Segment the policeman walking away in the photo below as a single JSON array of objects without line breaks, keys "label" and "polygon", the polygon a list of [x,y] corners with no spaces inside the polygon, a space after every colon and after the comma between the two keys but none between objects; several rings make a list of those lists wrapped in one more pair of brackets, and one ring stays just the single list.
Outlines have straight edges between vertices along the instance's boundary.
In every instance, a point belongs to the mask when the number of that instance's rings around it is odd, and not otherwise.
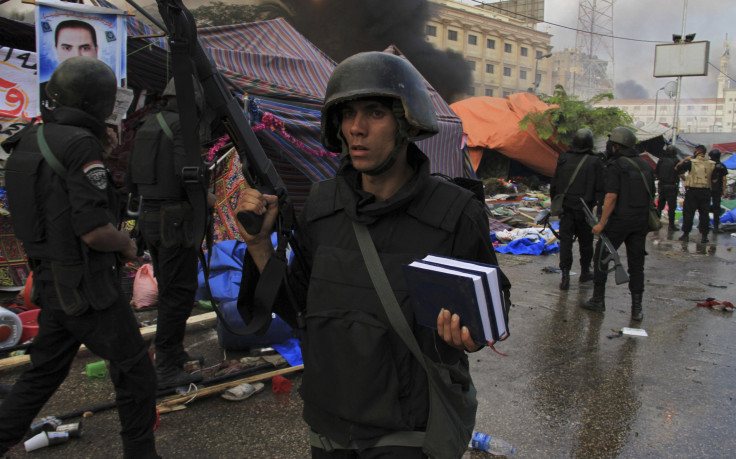
[{"label": "policeman walking away", "polygon": [[[198,171],[202,166],[201,158],[196,158],[196,164],[189,164],[183,140],[174,79],[172,77],[162,94],[166,103],[160,112],[148,118],[138,130],[130,157],[127,180],[131,191],[141,201],[138,228],[151,257],[158,286],[158,310],[155,343],[155,356],[158,387],[163,389],[202,381],[202,375],[199,371],[187,372],[184,368],[185,363],[196,360],[203,364],[203,356],[189,356],[183,345],[187,321],[193,308],[197,288],[198,258],[201,242],[195,232],[195,219],[204,219],[205,215],[196,215],[197,206],[190,202],[191,194],[195,198],[205,195],[207,187],[196,181],[198,174],[187,178],[188,171]],[[195,103],[201,115],[204,105],[202,91],[197,81],[193,81],[195,89]]]},{"label": "policeman walking away", "polygon": [[683,206],[683,215],[682,234],[679,240],[685,242],[689,241],[689,233],[692,228],[696,209],[699,215],[699,222],[698,226],[701,234],[701,243],[707,243],[710,223],[709,213],[711,205],[711,177],[716,164],[705,157],[706,149],[704,145],[698,145],[695,149],[694,156],[688,156],[676,165],[676,170],[679,175],[688,172],[685,182],[686,191]]},{"label": "policeman walking away", "polygon": [[658,199],[657,208],[660,218],[666,204],[668,208],[668,220],[669,222],[668,231],[673,232],[679,229],[675,222],[679,184],[679,174],[675,171],[676,159],[676,149],[672,146],[667,146],[655,169],[655,177],[658,181]]},{"label": "policeman walking away", "polygon": [[[126,233],[116,229],[114,191],[102,160],[105,119],[114,109],[117,82],[113,70],[101,61],[90,57],[73,57],[58,65],[46,87],[53,109],[43,115],[44,123],[25,129],[6,141],[3,146],[12,152],[7,162],[6,173],[7,192],[16,235],[22,242],[33,270],[36,303],[40,305],[39,331],[30,347],[32,368],[22,374],[0,408],[0,456],[23,437],[31,422],[66,377],[81,343],[99,357],[109,361],[111,379],[115,388],[124,458],[157,458],[153,429],[156,419],[156,375],[137,322],[127,301],[120,292],[119,261],[136,259],[137,245]],[[107,139],[109,148],[115,142]]]},{"label": "policeman walking away", "polygon": [[717,233],[721,232],[719,228],[721,211],[721,199],[726,197],[728,168],[720,161],[721,155],[720,149],[713,149],[709,154],[709,158],[715,163],[711,178],[711,199],[713,218],[713,232]]},{"label": "policeman walking away", "polygon": [[569,290],[570,270],[573,262],[572,249],[573,239],[577,237],[579,248],[581,273],[579,282],[588,282],[594,278],[590,266],[593,254],[593,237],[583,211],[580,197],[584,199],[588,207],[592,209],[600,198],[603,188],[603,163],[599,156],[593,153],[594,140],[592,131],[584,128],[578,130],[573,137],[571,149],[560,155],[550,188],[550,194],[552,198],[559,194],[564,194],[563,209],[560,218],[560,267],[562,274],[560,290]]},{"label": "policeman walking away", "polygon": [[[605,194],[602,214],[599,222],[592,229],[593,234],[598,235],[604,232],[616,250],[622,243],[626,245],[631,303],[631,319],[637,321],[643,320],[642,302],[644,287],[645,240],[648,232],[648,216],[654,188],[654,173],[648,162],[639,156],[634,147],[637,140],[633,131],[625,126],[612,129],[609,139],[611,143],[613,155],[605,170]],[[603,256],[604,245],[599,238],[594,255],[594,289],[593,296],[581,306],[586,309],[598,312],[605,312],[605,287],[608,275],[608,266],[600,266],[600,261]]]}]

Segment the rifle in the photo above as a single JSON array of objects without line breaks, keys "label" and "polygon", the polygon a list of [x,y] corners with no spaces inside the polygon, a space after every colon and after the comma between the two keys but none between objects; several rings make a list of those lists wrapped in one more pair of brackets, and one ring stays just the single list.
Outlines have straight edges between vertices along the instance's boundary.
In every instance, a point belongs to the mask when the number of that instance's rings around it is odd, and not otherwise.
[{"label": "rifle", "polygon": [[[604,258],[601,257],[598,261],[600,267],[607,266],[610,261],[614,261],[614,267],[606,272],[609,272],[615,270],[615,281],[617,285],[629,282],[629,277],[626,271],[622,265],[618,253],[608,238],[602,232],[599,237],[608,252],[608,256]],[[588,207],[584,199],[580,196],[583,210],[585,214],[586,220],[591,227],[594,227],[598,222],[593,213]]]},{"label": "rifle", "polygon": [[546,208],[538,213],[535,219],[535,224],[539,225],[542,224],[543,228],[548,227],[552,232],[557,239],[561,239],[559,235],[552,227],[549,222],[549,220],[551,213],[549,208]]},{"label": "rifle", "polygon": [[[263,290],[277,289],[286,272],[286,248],[289,243],[295,223],[294,208],[288,196],[285,185],[257,139],[240,105],[227,88],[225,77],[220,73],[211,57],[205,51],[197,35],[195,20],[181,0],[157,0],[159,12],[165,25],[164,30],[168,35],[184,144],[189,158],[199,157],[198,121],[194,104],[194,77],[201,84],[208,109],[227,131],[241,160],[243,175],[248,185],[264,193],[277,195],[279,203],[279,213],[276,223],[278,242],[275,252],[260,277],[266,286]],[[218,316],[229,331],[240,335],[252,333],[264,334],[270,324],[273,299],[272,292],[263,292],[263,298],[256,298],[256,312],[249,315],[246,329],[238,332],[231,329],[215,307]],[[259,234],[263,224],[263,217],[250,212],[239,212],[237,218],[249,234]],[[206,184],[203,167],[188,167],[182,174],[185,182],[201,181]],[[126,1],[148,17],[150,16],[131,0]],[[202,260],[205,278],[208,278],[206,263]]]}]

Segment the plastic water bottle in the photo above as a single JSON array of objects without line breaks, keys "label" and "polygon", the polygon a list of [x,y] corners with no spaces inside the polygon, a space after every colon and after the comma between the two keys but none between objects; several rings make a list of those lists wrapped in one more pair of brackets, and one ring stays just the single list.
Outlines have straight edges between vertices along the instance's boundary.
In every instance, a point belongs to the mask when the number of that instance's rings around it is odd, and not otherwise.
[{"label": "plastic water bottle", "polygon": [[490,436],[476,431],[474,431],[469,447],[476,449],[485,451],[498,456],[507,456],[514,453],[514,447],[507,442],[499,438]]}]

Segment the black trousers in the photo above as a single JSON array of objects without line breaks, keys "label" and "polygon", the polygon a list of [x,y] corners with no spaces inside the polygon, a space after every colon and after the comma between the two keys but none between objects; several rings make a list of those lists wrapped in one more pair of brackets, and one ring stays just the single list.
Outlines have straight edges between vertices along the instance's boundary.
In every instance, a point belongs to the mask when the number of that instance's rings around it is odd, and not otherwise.
[{"label": "black trousers", "polygon": [[682,229],[683,233],[689,233],[692,229],[695,212],[697,209],[699,216],[699,223],[698,227],[701,234],[707,235],[710,227],[709,214],[711,206],[711,193],[709,188],[688,188],[686,192],[683,207],[683,222]]},{"label": "black trousers", "polygon": [[721,211],[721,202],[723,191],[722,189],[711,189],[711,210],[713,214],[713,228],[718,229],[719,227]]},{"label": "black trousers", "polygon": [[160,221],[160,215],[156,209],[149,211],[144,210],[144,214],[140,221],[140,230],[152,258],[154,272],[158,285],[157,327],[155,340],[156,364],[158,368],[170,368],[180,363],[185,353],[183,343],[186,330],[186,322],[192,311],[198,283],[198,248],[196,244],[186,248],[181,244],[164,244],[162,240]]},{"label": "black trousers", "polygon": [[657,209],[660,216],[666,204],[668,208],[669,225],[674,227],[676,211],[677,203],[677,185],[660,184],[659,188]]},{"label": "black trousers", "polygon": [[39,331],[30,347],[32,367],[22,374],[0,408],[0,455],[23,438],[31,423],[45,404],[65,379],[81,344],[85,344],[91,352],[110,362],[110,376],[115,388],[121,428],[124,457],[134,459],[157,457],[153,429],[156,419],[156,375],[148,351],[148,346],[142,339],[138,324],[129,305],[121,295],[115,304],[102,311],[90,309],[82,315],[74,317],[66,315],[59,307],[52,283],[38,281],[42,289],[39,303],[42,307],[38,320]]},{"label": "black trousers", "polygon": [[[616,250],[624,243],[626,247],[629,279],[629,289],[631,293],[644,293],[644,267],[646,252],[645,248],[646,236],[648,232],[646,216],[643,216],[643,224],[639,222],[628,225],[622,223],[610,225],[603,232],[609,239]],[[594,285],[605,285],[607,280],[609,265],[601,266],[599,262],[602,250],[604,258],[606,255],[605,246],[599,238],[596,246],[593,259],[594,269]]]},{"label": "black trousers", "polygon": [[559,230],[560,242],[560,262],[559,267],[563,270],[570,270],[573,263],[572,249],[574,236],[577,236],[578,241],[581,269],[585,269],[589,268],[593,255],[593,236],[590,225],[586,222],[583,210],[564,209],[563,213],[560,217],[560,226]]},{"label": "black trousers", "polygon": [[410,447],[388,446],[384,447],[370,448],[363,450],[339,450],[327,451],[323,449],[311,446],[312,455],[312,459],[423,459],[427,457],[422,451],[422,449],[417,447]]}]

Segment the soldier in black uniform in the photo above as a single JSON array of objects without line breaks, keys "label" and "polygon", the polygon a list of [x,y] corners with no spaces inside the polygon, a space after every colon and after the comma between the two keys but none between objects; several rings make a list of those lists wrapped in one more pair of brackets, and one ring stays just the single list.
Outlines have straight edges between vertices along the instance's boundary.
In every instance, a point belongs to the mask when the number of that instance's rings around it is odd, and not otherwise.
[{"label": "soldier in black uniform", "polygon": [[[203,376],[197,371],[190,373],[183,369],[185,362],[197,360],[203,362],[202,356],[190,356],[185,350],[183,344],[187,321],[193,308],[197,288],[198,256],[201,242],[195,235],[195,218],[205,218],[196,215],[186,190],[186,186],[194,186],[196,193],[206,193],[206,184],[186,184],[184,167],[194,168],[188,163],[182,135],[174,79],[171,79],[162,95],[166,99],[162,111],[148,118],[137,132],[134,147],[131,153],[127,179],[132,193],[142,201],[138,227],[151,256],[158,285],[158,313],[155,343],[156,355],[156,368],[159,388],[168,388],[201,381]],[[204,106],[201,89],[195,85],[196,105],[200,108]],[[201,160],[195,167],[202,167]]]},{"label": "soldier in black uniform", "polygon": [[22,439],[33,419],[67,376],[78,349],[82,343],[96,355],[110,362],[110,375],[116,391],[124,458],[157,458],[153,429],[156,419],[156,376],[137,322],[119,285],[118,260],[135,259],[137,245],[126,233],[116,229],[114,190],[102,161],[103,147],[101,139],[105,132],[104,119],[112,112],[116,93],[116,78],[113,71],[101,61],[88,57],[73,57],[58,66],[45,88],[54,108],[43,116],[44,123],[23,130],[3,143],[7,150],[12,150],[6,169],[7,192],[16,234],[23,244],[33,270],[36,303],[40,305],[39,331],[30,348],[32,368],[23,373],[0,408],[0,456]]},{"label": "soldier in black uniform", "polygon": [[720,162],[721,152],[719,149],[713,149],[709,154],[710,158],[715,164],[711,177],[711,199],[713,218],[713,233],[719,233],[720,231],[719,227],[720,221],[721,209],[720,205],[722,197],[726,197],[727,184],[726,177],[728,173],[728,170],[724,164]]},{"label": "soldier in black uniform", "polygon": [[[654,190],[654,174],[650,165],[633,148],[636,143],[636,135],[626,127],[613,128],[609,138],[612,143],[613,156],[605,170],[605,195],[602,213],[599,223],[591,229],[594,235],[604,233],[616,249],[625,242],[628,262],[629,284],[632,299],[631,308],[631,320],[641,321],[643,317],[642,302],[644,283],[645,240],[648,232],[648,214],[652,197],[648,194]],[[600,260],[604,246],[599,239],[594,254],[594,288],[593,297],[583,304],[583,308],[599,312],[605,312],[605,286],[608,274],[607,266],[600,266]]]},{"label": "soldier in black uniform", "polygon": [[570,281],[570,270],[573,262],[572,247],[574,237],[578,238],[581,271],[580,282],[588,282],[594,278],[590,265],[593,254],[593,236],[582,209],[581,196],[591,210],[599,199],[603,189],[603,163],[598,155],[593,154],[593,133],[588,129],[580,129],[575,133],[570,150],[560,155],[551,183],[550,192],[552,199],[558,194],[564,193],[563,212],[560,217],[560,267],[562,274],[560,290],[568,290]]},{"label": "soldier in black uniform", "polygon": [[657,209],[660,215],[667,204],[668,210],[669,223],[668,230],[672,232],[680,229],[675,222],[675,218],[677,203],[677,199],[679,184],[679,175],[675,170],[676,161],[675,157],[676,149],[672,146],[668,146],[656,165],[655,172],[655,176],[658,181],[658,198]]}]

